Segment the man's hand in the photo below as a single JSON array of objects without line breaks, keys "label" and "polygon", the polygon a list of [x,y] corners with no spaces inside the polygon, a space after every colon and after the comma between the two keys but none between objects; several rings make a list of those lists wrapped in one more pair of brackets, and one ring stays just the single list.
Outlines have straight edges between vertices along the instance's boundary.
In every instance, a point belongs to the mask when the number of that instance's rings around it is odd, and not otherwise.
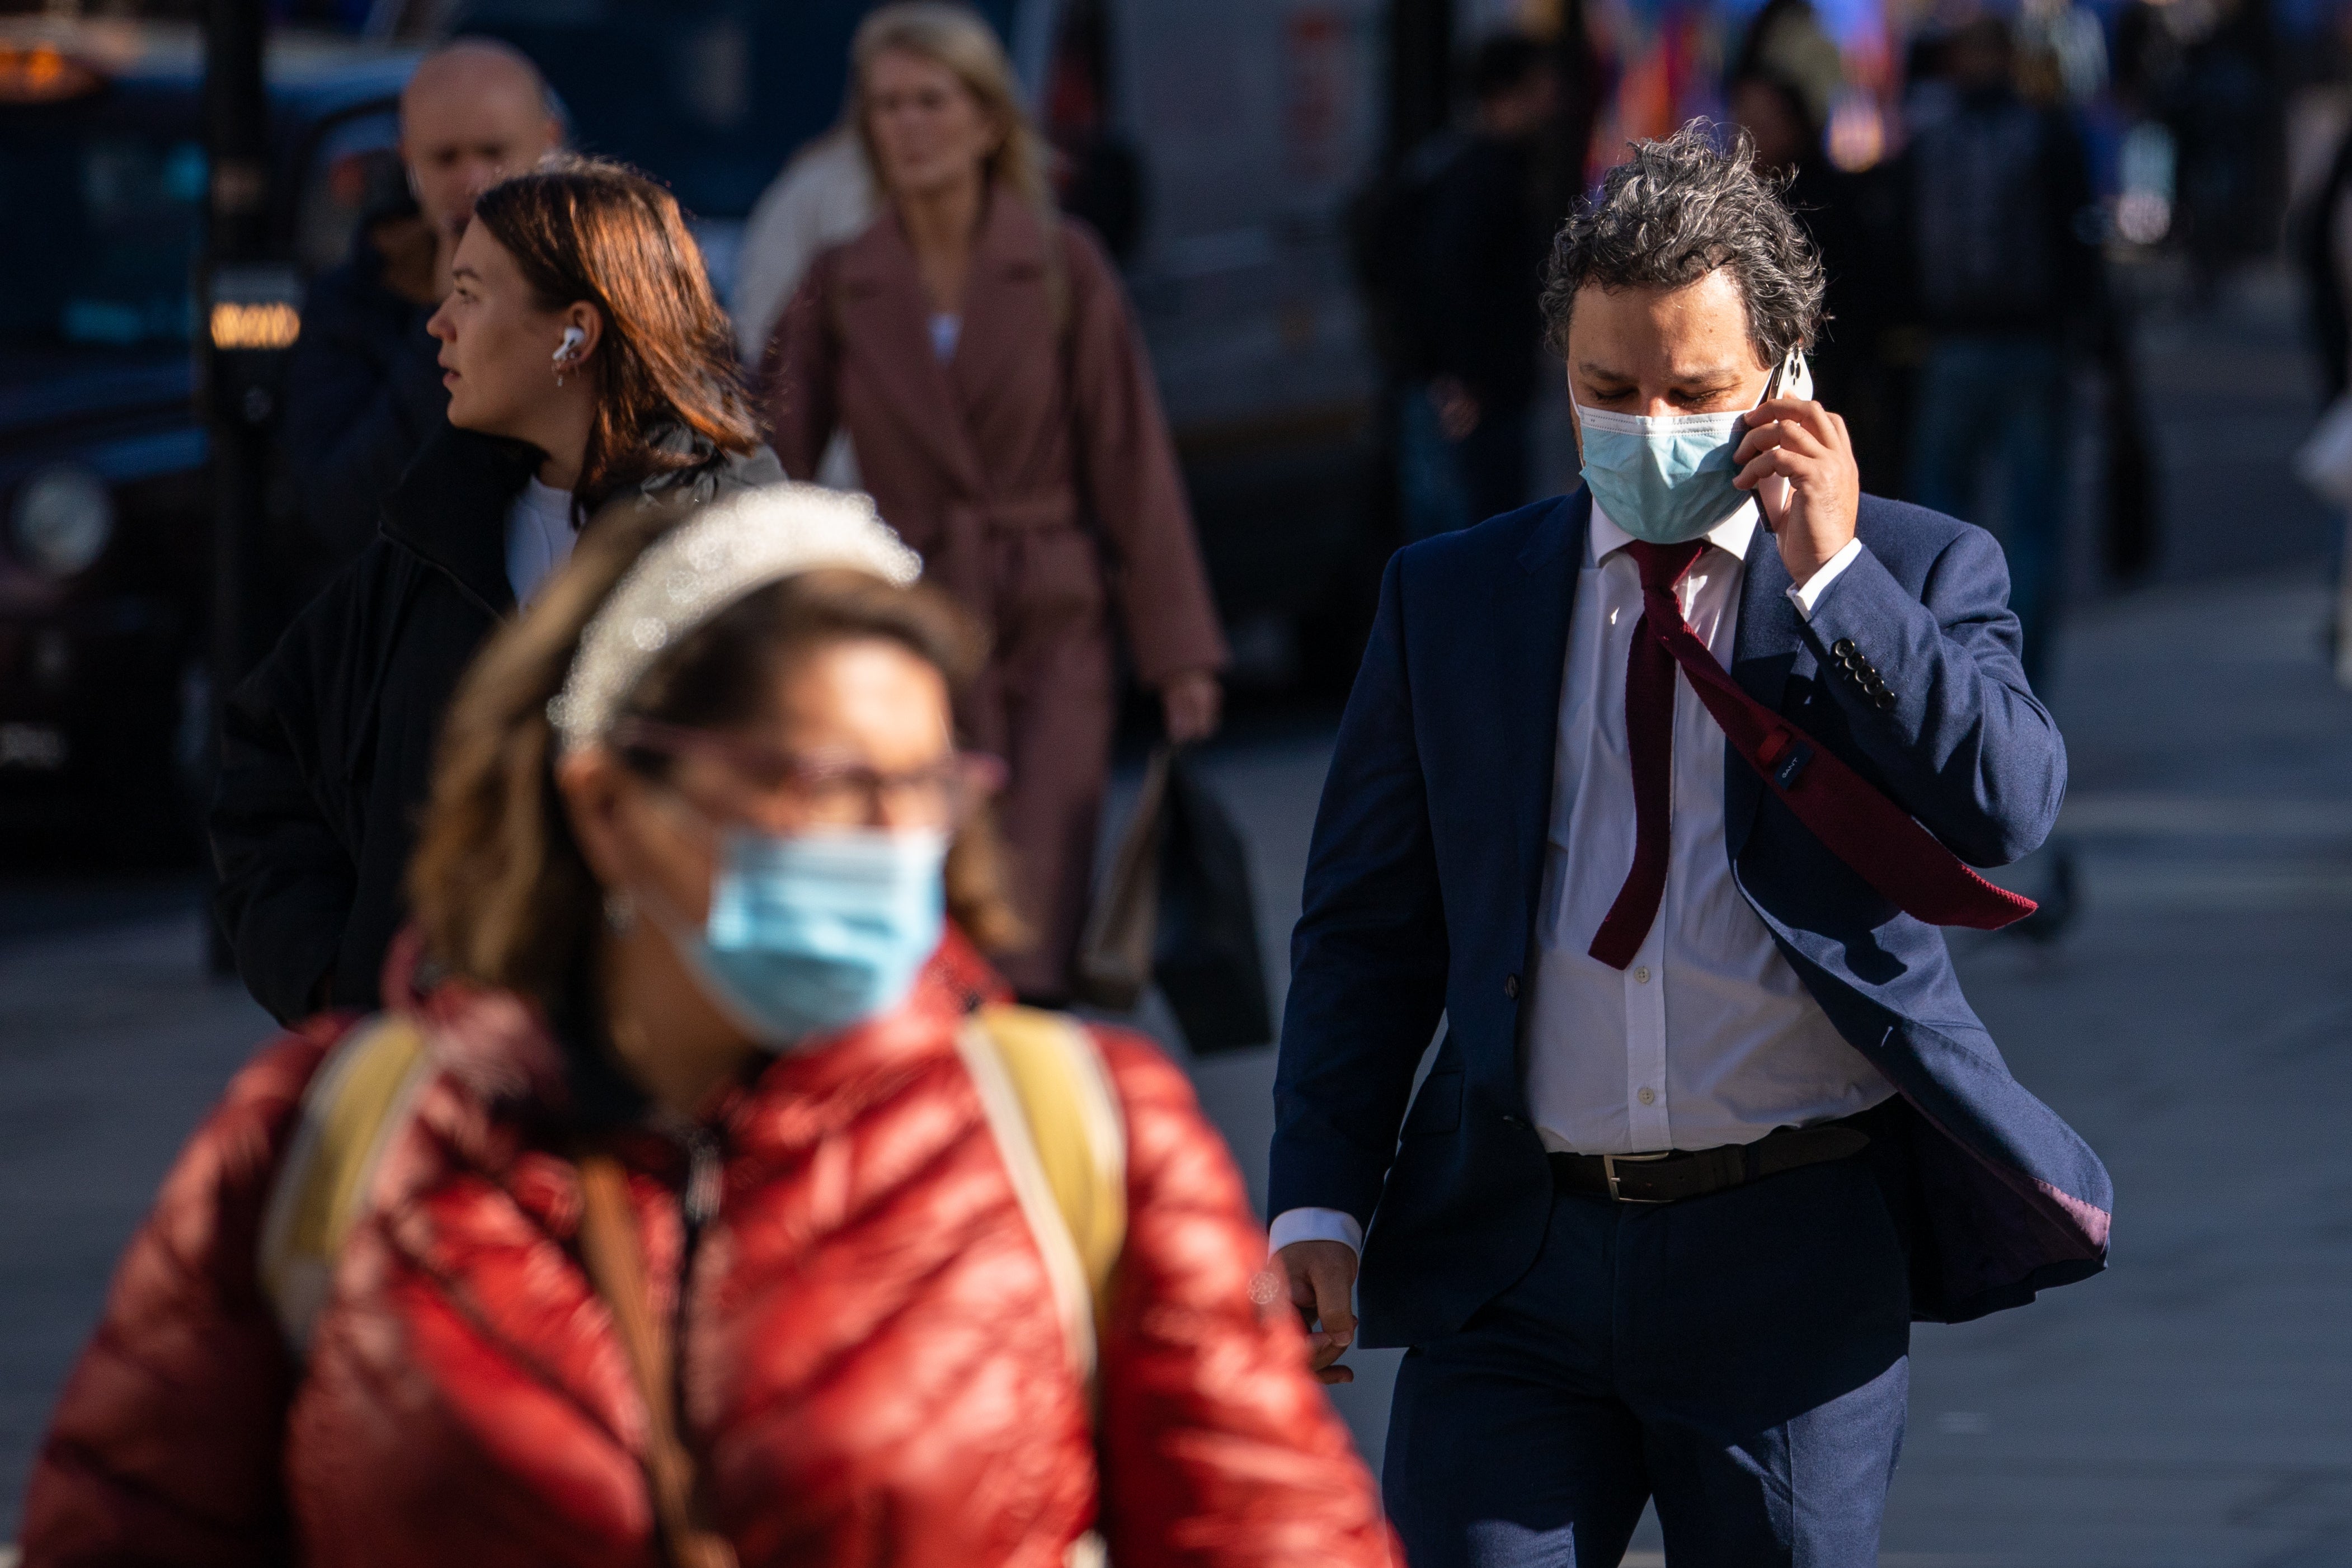
[{"label": "man's hand", "polygon": [[1801,587],[1854,537],[1860,493],[1858,473],[1845,421],[1817,402],[1777,397],[1748,414],[1748,433],[1735,453],[1734,461],[1742,465],[1734,482],[1740,488],[1759,491],[1763,509],[1792,581]]},{"label": "man's hand", "polygon": [[1169,740],[1179,745],[1205,739],[1214,733],[1221,720],[1222,687],[1216,676],[1202,670],[1171,675],[1161,686],[1164,721]]},{"label": "man's hand", "polygon": [[1462,379],[1450,375],[1439,375],[1429,385],[1429,395],[1437,416],[1441,433],[1448,442],[1459,443],[1474,433],[1483,419],[1483,408]]},{"label": "man's hand", "polygon": [[1353,1382],[1352,1368],[1334,1364],[1352,1343],[1356,1323],[1352,1310],[1352,1291],[1360,1262],[1355,1249],[1339,1241],[1318,1239],[1295,1242],[1277,1252],[1276,1262],[1287,1285],[1290,1299],[1308,1333],[1310,1350],[1309,1370],[1326,1385]]}]

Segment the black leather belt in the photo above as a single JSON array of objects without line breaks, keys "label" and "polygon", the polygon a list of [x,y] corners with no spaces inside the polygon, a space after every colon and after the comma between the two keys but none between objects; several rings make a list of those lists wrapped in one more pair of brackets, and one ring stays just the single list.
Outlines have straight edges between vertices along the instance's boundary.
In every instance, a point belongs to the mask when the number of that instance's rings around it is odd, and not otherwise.
[{"label": "black leather belt", "polygon": [[1626,1203],[1662,1204],[1706,1196],[1796,1168],[1851,1157],[1870,1145],[1871,1134],[1856,1124],[1875,1119],[1875,1108],[1858,1116],[1803,1128],[1784,1126],[1750,1144],[1643,1155],[1583,1155],[1555,1153],[1549,1155],[1557,1192],[1606,1197]]}]

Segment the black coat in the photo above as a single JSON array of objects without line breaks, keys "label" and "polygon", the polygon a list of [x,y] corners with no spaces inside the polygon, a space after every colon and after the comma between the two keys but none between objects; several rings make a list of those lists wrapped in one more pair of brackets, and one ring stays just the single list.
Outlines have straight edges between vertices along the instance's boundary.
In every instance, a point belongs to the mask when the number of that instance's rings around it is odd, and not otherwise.
[{"label": "black coat", "polygon": [[1434,329],[1435,372],[1458,377],[1483,408],[1511,415],[1528,405],[1538,391],[1542,324],[1538,304],[1551,231],[1535,207],[1534,143],[1480,135],[1469,138],[1434,180],[1430,192],[1423,277],[1430,295],[1423,310]]},{"label": "black coat", "polygon": [[[444,710],[462,673],[483,643],[515,609],[505,560],[506,515],[540,460],[534,448],[443,426],[384,501],[380,536],[303,612],[263,665],[234,693],[224,712],[222,768],[209,830],[220,877],[216,908],[250,993],[280,1020],[293,1020],[324,1005],[373,1007],[384,955],[405,915],[404,881]],[[741,458],[709,452],[702,463],[648,482],[646,492],[698,496],[781,482],[782,471],[764,445]]]},{"label": "black coat", "polygon": [[383,258],[363,225],[348,262],[317,277],[308,293],[301,332],[289,366],[283,444],[308,547],[333,572],[357,557],[375,537],[381,505],[425,442],[445,422],[447,396],[437,359],[439,345],[425,329],[433,310],[397,295],[383,282]]}]

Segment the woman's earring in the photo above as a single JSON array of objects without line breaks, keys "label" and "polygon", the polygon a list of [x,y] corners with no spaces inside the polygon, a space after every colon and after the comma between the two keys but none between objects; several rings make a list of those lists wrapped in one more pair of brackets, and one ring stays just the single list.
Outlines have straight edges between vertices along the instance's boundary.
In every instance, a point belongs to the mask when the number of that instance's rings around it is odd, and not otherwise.
[{"label": "woman's earring", "polygon": [[635,925],[636,914],[634,898],[625,891],[615,890],[606,893],[604,904],[604,921],[609,930],[615,936],[626,936]]}]

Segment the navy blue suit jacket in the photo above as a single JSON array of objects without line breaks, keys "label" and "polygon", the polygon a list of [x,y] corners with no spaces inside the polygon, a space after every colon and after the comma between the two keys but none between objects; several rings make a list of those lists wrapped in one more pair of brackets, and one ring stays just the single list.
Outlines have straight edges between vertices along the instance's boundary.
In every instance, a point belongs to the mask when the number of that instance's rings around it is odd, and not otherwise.
[{"label": "navy blue suit jacket", "polygon": [[[1389,563],[1374,629],[1339,734],[1313,836],[1276,1076],[1269,1207],[1329,1207],[1368,1224],[1360,1285],[1363,1343],[1421,1343],[1452,1331],[1526,1270],[1544,1237],[1552,1183],[1525,1097],[1521,1032],[1549,812],[1568,624],[1585,549],[1590,498],[1580,491],[1409,547]],[[2020,1302],[2104,1267],[2111,1198],[2108,1176],[2083,1140],[2014,1081],[1958,986],[1941,932],[1901,913],[1832,854],[1727,747],[1726,837],[1734,876],[1803,983],[1846,1040],[1886,1074],[1911,1109],[1915,1315],[1956,1322]],[[1985,531],[1927,510],[1865,496],[1857,524],[1864,552],[1822,596],[1809,624],[1785,596],[1790,580],[1770,534],[1759,528],[1747,560],[1730,672],[1748,691],[1833,750],[1972,864],[2003,864],[2038,846],[2057,817],[2066,774],[2062,737],[2023,678],[2002,550]],[[1885,711],[1824,668],[1829,647],[1849,637],[1898,698]],[[1413,1075],[1442,1015],[1448,1033],[1408,1116]]]}]

